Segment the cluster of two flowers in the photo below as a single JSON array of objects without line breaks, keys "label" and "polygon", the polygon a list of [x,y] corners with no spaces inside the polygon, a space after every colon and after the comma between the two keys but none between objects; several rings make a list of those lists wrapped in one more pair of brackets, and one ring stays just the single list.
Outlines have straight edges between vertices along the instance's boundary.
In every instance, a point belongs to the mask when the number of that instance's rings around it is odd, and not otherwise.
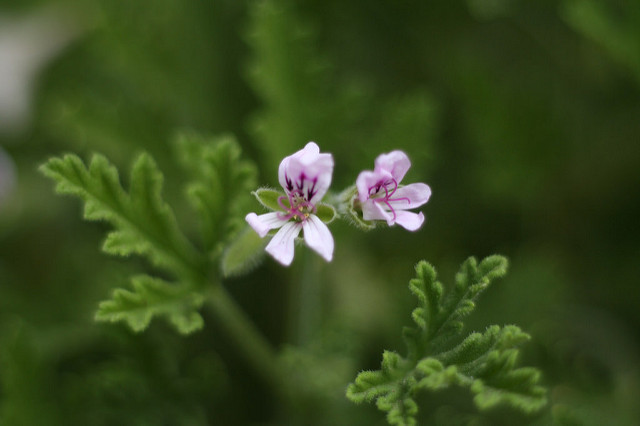
[{"label": "cluster of two flowers", "polygon": [[[292,262],[294,254],[294,242],[299,233],[303,231],[305,243],[328,261],[332,260],[334,248],[334,240],[327,226],[316,214],[316,205],[326,193],[331,183],[334,162],[331,154],[321,153],[317,144],[309,142],[303,149],[285,158],[280,164],[278,172],[279,181],[286,194],[277,200],[282,211],[273,212],[260,215],[249,213],[245,219],[260,237],[265,237],[270,230],[280,228],[266,247],[266,251],[285,267]],[[357,198],[353,201],[360,207],[364,220],[385,220],[389,226],[397,224],[412,232],[419,229],[424,221],[423,213],[414,213],[406,210],[421,206],[427,202],[431,194],[429,186],[423,183],[415,183],[404,186],[398,186],[411,165],[409,158],[402,150],[380,155],[376,160],[374,171],[362,171],[356,180]]]}]

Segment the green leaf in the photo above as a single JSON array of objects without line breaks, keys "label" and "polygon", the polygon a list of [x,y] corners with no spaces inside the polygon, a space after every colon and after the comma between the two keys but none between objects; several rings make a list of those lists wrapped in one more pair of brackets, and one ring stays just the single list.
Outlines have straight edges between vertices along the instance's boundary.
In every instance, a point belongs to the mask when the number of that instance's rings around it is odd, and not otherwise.
[{"label": "green leaf", "polygon": [[326,134],[325,124],[327,121],[319,119],[319,114],[335,110],[335,97],[327,96],[327,62],[316,50],[316,34],[297,14],[296,8],[290,4],[271,0],[252,3],[248,9],[249,23],[246,39],[253,53],[249,62],[249,82],[265,107],[251,121],[252,129],[260,141],[260,147],[263,151],[261,156],[266,166],[276,165],[287,155],[298,150],[305,142]]},{"label": "green leaf", "polygon": [[[475,299],[492,281],[506,273],[507,260],[500,256],[490,256],[478,264],[474,258],[469,258],[461,267],[456,277],[456,285],[445,295],[441,282],[437,282],[435,269],[424,260],[416,265],[416,277],[410,281],[409,288],[418,300],[418,306],[411,315],[416,327],[407,327],[402,331],[407,348],[407,356],[403,357],[394,352],[384,351],[380,370],[361,372],[347,389],[347,397],[355,403],[376,401],[377,408],[387,413],[387,420],[390,424],[405,425],[416,424],[417,405],[413,399],[416,393],[422,390],[434,392],[452,386],[468,387],[475,396],[474,401],[477,407],[482,410],[501,404],[508,405],[527,413],[538,411],[546,404],[546,390],[538,384],[540,372],[532,367],[517,368],[518,346],[531,338],[515,326],[491,326],[483,333],[472,333],[460,342],[459,336],[463,326],[462,319],[475,308]],[[451,344],[457,339],[459,343]]]},{"label": "green leaf", "polygon": [[495,255],[486,258],[478,265],[476,259],[471,257],[462,264],[459,271],[456,275],[454,288],[443,300],[438,309],[438,315],[433,321],[429,333],[429,339],[434,347],[442,346],[454,339],[462,332],[463,326],[462,320],[475,309],[475,300],[490,284],[493,280],[505,276],[509,260],[501,256]]},{"label": "green leaf", "polygon": [[188,199],[199,216],[202,232],[203,245],[208,252],[216,254],[222,249],[223,245],[232,239],[244,226],[244,217],[250,208],[250,192],[256,185],[257,168],[251,163],[241,159],[241,149],[234,137],[228,135],[211,138],[205,138],[191,134],[182,134],[175,141],[180,160],[186,172],[190,174],[191,180],[187,186]]},{"label": "green leaf", "polygon": [[43,173],[57,182],[56,189],[59,193],[76,195],[85,202],[84,217],[89,220],[104,220],[112,224],[116,230],[109,234],[103,246],[107,253],[125,256],[136,254],[146,257],[155,265],[163,268],[184,279],[197,280],[196,276],[202,268],[203,259],[179,230],[172,210],[162,201],[161,194],[163,177],[152,159],[144,153],[135,161],[132,171],[129,194],[121,187],[117,169],[102,156],[94,155],[88,169],[76,155],[70,155],[51,159],[40,168]]},{"label": "green leaf", "polygon": [[337,213],[334,207],[328,204],[322,203],[318,203],[316,206],[316,215],[325,223],[330,223],[337,217]]},{"label": "green leaf", "polygon": [[271,210],[278,211],[284,210],[280,206],[278,200],[281,197],[283,197],[283,202],[286,207],[290,207],[289,201],[285,195],[282,192],[267,188],[261,188],[252,192],[252,193],[258,201],[265,207]]},{"label": "green leaf", "polygon": [[184,285],[175,285],[162,280],[145,275],[141,275],[132,278],[133,291],[122,289],[115,289],[111,300],[101,302],[95,317],[96,321],[111,322],[125,321],[134,331],[139,332],[147,328],[152,318],[158,315],[166,316],[181,334],[188,334],[203,328],[203,319],[197,311],[203,303],[203,296],[190,290]]},{"label": "green leaf", "polygon": [[370,231],[376,227],[376,222],[366,220],[363,218],[357,191],[354,185],[352,188],[349,188],[339,195],[339,199],[342,201],[340,213],[344,216],[355,226],[365,231]]},{"label": "green leaf", "polygon": [[231,242],[224,251],[222,258],[222,272],[225,277],[236,276],[241,275],[250,271],[256,266],[264,254],[264,250],[268,240],[261,238],[254,230],[247,226],[246,229]]}]

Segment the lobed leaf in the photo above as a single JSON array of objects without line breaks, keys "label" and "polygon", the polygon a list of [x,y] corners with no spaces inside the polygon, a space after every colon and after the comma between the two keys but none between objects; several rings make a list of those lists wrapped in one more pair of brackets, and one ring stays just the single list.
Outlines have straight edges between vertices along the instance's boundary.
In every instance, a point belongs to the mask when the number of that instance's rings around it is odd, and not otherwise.
[{"label": "lobed leaf", "polygon": [[181,277],[193,279],[194,271],[200,271],[202,259],[178,228],[175,218],[170,208],[161,200],[162,175],[152,159],[144,153],[135,161],[132,171],[129,194],[122,188],[116,168],[100,155],[94,155],[87,169],[81,159],[74,155],[66,155],[62,158],[52,158],[39,169],[47,176],[57,181],[56,189],[59,193],[76,195],[85,202],[84,217],[89,220],[102,220],[110,222],[116,230],[109,234],[103,246],[106,253],[126,256],[136,254],[146,257],[155,265],[163,268]]},{"label": "lobed leaf", "polygon": [[112,299],[101,302],[95,317],[96,321],[111,322],[124,321],[134,332],[140,332],[147,328],[153,317],[159,315],[166,316],[181,334],[188,334],[203,328],[203,319],[197,311],[203,303],[203,297],[197,293],[193,292],[183,285],[175,285],[162,280],[145,275],[132,277],[133,291],[122,289],[114,290]]},{"label": "lobed leaf", "polygon": [[475,310],[475,300],[490,284],[494,280],[505,275],[507,270],[508,262],[506,258],[498,255],[493,255],[484,259],[479,265],[474,257],[468,258],[461,266],[459,271],[456,275],[454,288],[442,302],[439,307],[439,312],[430,331],[430,338],[432,346],[443,346],[458,336],[463,328],[463,319]]},{"label": "lobed leaf", "polygon": [[223,136],[212,138],[204,138],[194,135],[183,134],[176,139],[178,155],[184,168],[192,177],[187,186],[188,199],[199,216],[204,247],[208,252],[217,254],[227,242],[241,230],[244,224],[244,217],[248,211],[250,199],[248,195],[255,186],[257,171],[253,164],[240,158],[241,148],[233,136]]},{"label": "lobed leaf", "polygon": [[475,299],[493,280],[506,274],[507,260],[500,256],[490,256],[478,264],[473,257],[464,262],[456,276],[456,284],[449,294],[443,296],[443,287],[436,279],[436,272],[432,266],[422,260],[416,267],[416,277],[410,281],[409,288],[418,300],[418,306],[411,315],[416,327],[402,329],[408,352],[405,358],[394,352],[384,351],[380,370],[361,372],[347,390],[347,397],[355,402],[374,401],[380,410],[387,412],[387,420],[390,424],[415,425],[418,408],[413,397],[419,390],[436,391],[455,385],[469,388],[474,395],[474,402],[479,409],[487,409],[500,404],[506,404],[527,413],[535,412],[546,404],[546,390],[538,384],[540,372],[533,368],[517,368],[518,346],[531,338],[515,326],[491,326],[483,333],[473,333],[451,348],[450,342],[455,340],[463,326],[462,319],[475,308]]}]

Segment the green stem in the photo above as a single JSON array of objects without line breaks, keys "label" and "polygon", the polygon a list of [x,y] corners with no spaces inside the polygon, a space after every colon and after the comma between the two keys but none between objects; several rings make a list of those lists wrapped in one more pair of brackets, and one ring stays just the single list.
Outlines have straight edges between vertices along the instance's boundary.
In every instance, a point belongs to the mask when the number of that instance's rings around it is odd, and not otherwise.
[{"label": "green stem", "polygon": [[280,396],[288,399],[289,394],[288,385],[280,362],[274,349],[222,286],[217,286],[211,293],[210,301],[213,313],[219,321],[220,326],[224,328],[229,336],[248,362],[252,365],[254,369],[264,380],[270,384],[275,391],[280,393]]},{"label": "green stem", "polygon": [[297,319],[295,341],[301,347],[308,345],[313,338],[321,324],[322,303],[320,277],[321,271],[320,258],[308,250],[304,250],[301,254],[302,260],[302,279],[297,283],[296,299],[297,315],[292,316]]}]

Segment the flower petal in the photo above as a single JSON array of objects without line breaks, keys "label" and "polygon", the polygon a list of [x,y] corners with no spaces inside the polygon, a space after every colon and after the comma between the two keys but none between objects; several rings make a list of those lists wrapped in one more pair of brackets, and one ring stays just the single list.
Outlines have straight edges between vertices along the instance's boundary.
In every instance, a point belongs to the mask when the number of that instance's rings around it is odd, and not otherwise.
[{"label": "flower petal", "polygon": [[304,231],[304,238],[307,245],[308,246],[319,254],[327,261],[331,261],[333,256],[334,246],[334,241],[331,233],[327,226],[315,215],[311,214],[309,218],[302,223],[302,227]]},{"label": "flower petal", "polygon": [[414,183],[401,187],[396,190],[389,201],[392,208],[405,210],[420,207],[428,201],[431,195],[431,190],[429,186],[423,183]]},{"label": "flower petal", "polygon": [[423,213],[421,212],[417,214],[412,212],[401,210],[396,210],[396,218],[395,223],[410,231],[415,231],[419,229],[422,225],[425,219]]},{"label": "flower petal", "polygon": [[397,150],[386,154],[380,154],[375,161],[375,171],[388,171],[396,181],[398,183],[402,180],[408,170],[411,166],[411,163],[407,155],[401,151]]},{"label": "flower petal", "polygon": [[333,157],[329,154],[319,154],[313,162],[306,163],[296,159],[291,160],[285,173],[293,182],[294,189],[300,190],[305,199],[311,203],[315,203],[322,199],[329,188],[331,183],[334,164]]},{"label": "flower petal", "polygon": [[278,175],[279,181],[282,187],[286,189],[287,187],[287,182],[285,176],[285,172],[289,165],[290,159],[303,157],[306,159],[311,159],[319,154],[319,149],[318,145],[313,142],[308,142],[304,148],[291,155],[284,158],[281,162],[279,166]]},{"label": "flower petal", "polygon": [[275,235],[266,247],[265,250],[279,262],[285,266],[289,266],[293,260],[294,254],[294,242],[295,238],[303,227],[299,223],[293,222],[287,222]]},{"label": "flower petal", "polygon": [[386,171],[382,170],[376,171],[370,171],[366,170],[361,172],[358,176],[356,182],[356,188],[357,186],[359,200],[363,203],[369,198],[370,194],[370,189],[374,187],[380,183],[385,181],[391,177],[390,173]]},{"label": "flower petal", "polygon": [[285,158],[280,164],[278,173],[280,185],[288,192],[298,189],[302,191],[308,202],[315,202],[321,199],[325,194],[330,186],[334,164],[332,155],[326,153],[320,154],[318,145],[313,142],[309,142],[303,149]]},{"label": "flower petal", "polygon": [[280,214],[275,212],[259,215],[259,216],[255,213],[250,213],[246,215],[245,220],[254,230],[261,238],[265,237],[269,230],[276,228],[282,227],[287,221],[279,218]]},{"label": "flower petal", "polygon": [[362,204],[363,219],[368,220],[385,220],[389,225],[393,225],[393,213],[384,209],[385,203],[377,202],[373,200],[368,200]]}]

